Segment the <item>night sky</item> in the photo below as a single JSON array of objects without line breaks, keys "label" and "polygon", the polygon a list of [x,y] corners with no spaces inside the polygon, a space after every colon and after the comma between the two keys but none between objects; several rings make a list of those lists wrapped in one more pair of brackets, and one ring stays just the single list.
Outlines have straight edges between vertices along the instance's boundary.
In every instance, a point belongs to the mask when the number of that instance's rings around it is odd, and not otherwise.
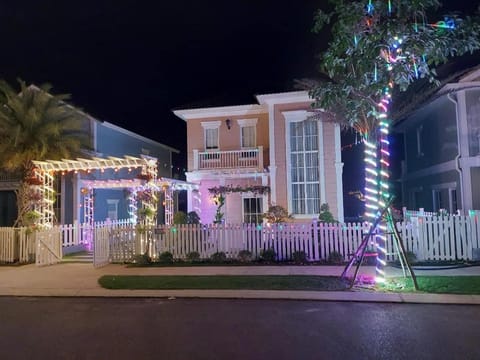
[{"label": "night sky", "polygon": [[[184,122],[173,115],[171,110],[180,108],[235,105],[254,103],[256,94],[294,90],[294,79],[317,76],[317,55],[324,49],[329,36],[328,32],[315,35],[311,31],[315,9],[326,4],[326,0],[277,1],[267,0],[219,1],[184,1],[96,0],[73,1],[19,0],[4,2],[0,6],[0,32],[2,40],[2,50],[0,58],[0,76],[14,85],[17,77],[34,84],[48,82],[53,85],[53,93],[67,93],[72,95],[71,103],[100,120],[107,121],[180,150],[182,154],[174,158],[175,172],[182,173],[186,165],[186,127]],[[359,147],[348,147],[343,150],[347,155]],[[476,8],[475,1],[464,1],[472,9]],[[463,1],[449,1],[459,7]],[[347,137],[346,146],[353,140]],[[347,173],[349,167],[345,158]]]}]

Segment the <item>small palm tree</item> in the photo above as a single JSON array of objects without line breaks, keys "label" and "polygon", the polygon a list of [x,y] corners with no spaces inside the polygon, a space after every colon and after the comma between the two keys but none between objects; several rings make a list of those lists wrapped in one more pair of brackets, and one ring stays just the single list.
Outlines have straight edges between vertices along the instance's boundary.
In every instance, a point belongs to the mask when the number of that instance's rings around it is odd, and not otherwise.
[{"label": "small palm tree", "polygon": [[33,167],[32,160],[58,160],[78,157],[82,153],[82,149],[90,149],[88,133],[82,127],[83,122],[80,112],[65,102],[70,95],[50,95],[51,86],[46,84],[39,87],[26,85],[24,81],[18,79],[21,90],[17,91],[4,80],[0,80],[0,166],[1,170],[15,174],[21,179],[20,184],[16,192],[17,198],[18,214],[15,226],[22,226],[25,222],[25,215],[32,209],[28,195],[30,187],[26,180],[33,177]]}]

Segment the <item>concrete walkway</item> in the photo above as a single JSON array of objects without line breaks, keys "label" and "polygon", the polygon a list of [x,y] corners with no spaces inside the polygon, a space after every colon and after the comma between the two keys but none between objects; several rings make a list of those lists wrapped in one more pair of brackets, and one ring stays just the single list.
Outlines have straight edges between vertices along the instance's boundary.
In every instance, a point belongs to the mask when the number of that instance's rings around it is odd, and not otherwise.
[{"label": "concrete walkway", "polygon": [[[312,275],[339,276],[343,270],[343,266],[241,266],[221,267],[217,266],[207,267],[169,267],[129,268],[123,265],[112,264],[96,270],[91,263],[63,263],[51,266],[39,267],[33,264],[22,266],[0,266],[0,296],[62,296],[69,297],[73,296],[88,297],[152,297],[175,298],[185,297],[194,298],[249,298],[320,300],[345,301],[365,301],[372,302],[480,304],[480,295],[463,295],[408,293],[380,293],[372,290],[355,288],[350,291],[324,291],[246,290],[110,290],[100,287],[97,280],[103,275]],[[480,275],[480,266],[464,268],[443,270],[417,270],[415,275],[435,275],[439,276],[458,275],[463,276]],[[374,267],[362,266],[359,273],[366,276],[372,276],[375,271]],[[389,276],[401,276],[401,269],[389,267],[385,270]]]}]

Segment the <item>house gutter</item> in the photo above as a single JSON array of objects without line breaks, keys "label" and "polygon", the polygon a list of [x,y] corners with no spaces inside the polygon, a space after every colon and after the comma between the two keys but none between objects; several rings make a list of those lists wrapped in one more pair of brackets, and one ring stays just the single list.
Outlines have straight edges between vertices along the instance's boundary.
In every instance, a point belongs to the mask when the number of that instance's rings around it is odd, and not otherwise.
[{"label": "house gutter", "polygon": [[457,148],[458,149],[457,154],[455,157],[455,168],[459,175],[460,183],[460,191],[461,195],[462,209],[466,208],[465,207],[463,184],[463,173],[460,164],[460,160],[462,156],[461,149],[462,149],[461,144],[461,139],[459,127],[458,101],[454,98],[452,97],[452,93],[448,93],[447,98],[455,105],[456,117],[457,142],[458,143]]}]

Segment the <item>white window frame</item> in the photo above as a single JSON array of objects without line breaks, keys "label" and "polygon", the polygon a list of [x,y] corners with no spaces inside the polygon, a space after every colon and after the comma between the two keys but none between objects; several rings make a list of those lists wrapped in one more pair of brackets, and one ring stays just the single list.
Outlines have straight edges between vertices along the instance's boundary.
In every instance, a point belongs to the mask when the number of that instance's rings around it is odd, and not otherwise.
[{"label": "white window frame", "polygon": [[[219,128],[220,130],[221,121],[210,121],[206,122],[201,122],[201,125],[204,131],[204,147],[205,151],[218,151],[220,148],[220,140],[219,142],[220,133]],[[207,131],[209,130],[213,130],[216,129],[217,131],[217,148],[213,148],[207,149]]]},{"label": "white window frame", "polygon": [[[256,148],[257,146],[257,125],[258,119],[256,118],[252,118],[254,119],[238,119],[237,122],[240,129],[239,135],[240,137],[240,145],[242,149],[249,149]],[[254,145],[250,147],[248,147],[244,146],[243,141],[243,128],[246,127],[253,127],[254,129],[254,140],[253,138]]]},{"label": "white window frame", "polygon": [[[446,211],[447,209],[450,214],[457,212],[453,210],[453,203],[452,190],[457,190],[457,183],[455,182],[449,182],[451,183],[446,183],[434,185],[432,187],[432,207],[434,211],[438,211],[441,209],[438,205],[436,200],[435,194],[439,192],[441,197],[441,191],[443,190],[447,190],[448,200],[447,198],[448,203],[444,205]],[[458,193],[457,195],[457,208],[458,206]]]},{"label": "white window frame", "polygon": [[[118,220],[118,206],[119,200],[117,199],[108,199],[106,200],[107,204],[107,216],[110,220],[115,221],[113,220]],[[114,204],[114,208],[115,218],[113,219],[109,216],[110,214],[109,206]]]},{"label": "white window frame", "polygon": [[[259,199],[260,205],[261,208],[259,213],[260,215],[264,213],[265,213],[264,204],[264,196],[254,194],[249,192],[250,193],[242,193],[241,202],[242,206],[242,222],[244,222],[245,216],[244,200],[247,199]],[[261,223],[262,221],[258,222]]]},{"label": "white window frame", "polygon": [[[295,111],[290,111],[282,112],[285,118],[285,137],[286,145],[285,149],[286,153],[286,161],[287,189],[288,209],[288,213],[292,214],[293,217],[299,219],[308,219],[317,218],[319,214],[297,214],[293,212],[292,193],[292,182],[290,170],[291,166],[290,124],[293,122],[302,122],[306,120],[311,113],[304,110],[297,110]],[[317,121],[318,131],[318,157],[319,171],[320,205],[326,202],[325,175],[323,132],[323,125],[321,121]]]}]

